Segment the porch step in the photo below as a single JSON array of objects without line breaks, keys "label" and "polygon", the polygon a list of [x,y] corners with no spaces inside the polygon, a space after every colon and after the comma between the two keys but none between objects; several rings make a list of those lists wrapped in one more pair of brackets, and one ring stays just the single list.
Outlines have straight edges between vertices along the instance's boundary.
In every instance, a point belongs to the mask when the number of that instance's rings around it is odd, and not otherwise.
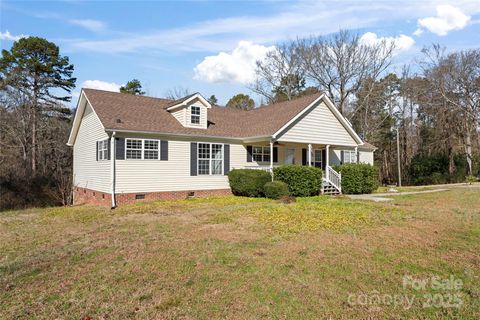
[{"label": "porch step", "polygon": [[339,195],[340,193],[338,189],[329,182],[325,180],[322,183],[322,194],[327,195]]}]

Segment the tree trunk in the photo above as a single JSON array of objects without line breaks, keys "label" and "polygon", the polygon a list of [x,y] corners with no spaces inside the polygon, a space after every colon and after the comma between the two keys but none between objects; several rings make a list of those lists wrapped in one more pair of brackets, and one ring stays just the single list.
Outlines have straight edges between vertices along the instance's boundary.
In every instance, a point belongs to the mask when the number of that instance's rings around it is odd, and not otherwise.
[{"label": "tree trunk", "polygon": [[36,137],[37,130],[36,123],[37,119],[36,112],[36,107],[34,106],[32,111],[32,125],[31,140],[32,144],[31,149],[31,164],[32,174],[35,175],[36,173],[36,160],[37,162],[36,155],[36,144],[37,144],[36,140],[37,136]]},{"label": "tree trunk", "polygon": [[472,152],[471,137],[471,133],[467,128],[465,146],[466,157],[468,169],[467,175],[472,175]]}]

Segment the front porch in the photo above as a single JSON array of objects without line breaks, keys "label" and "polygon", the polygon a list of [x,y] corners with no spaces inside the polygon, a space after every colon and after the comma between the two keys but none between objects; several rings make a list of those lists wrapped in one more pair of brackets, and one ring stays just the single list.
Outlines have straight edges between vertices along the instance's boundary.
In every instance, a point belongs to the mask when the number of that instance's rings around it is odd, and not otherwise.
[{"label": "front porch", "polygon": [[341,194],[341,175],[332,168],[332,166],[348,162],[358,162],[358,150],[357,146],[348,146],[324,144],[304,143],[297,143],[284,141],[268,142],[262,141],[246,145],[247,151],[247,164],[242,168],[261,170],[267,171],[273,173],[273,168],[283,165],[294,164],[308,166],[317,167],[322,169],[322,194]]}]

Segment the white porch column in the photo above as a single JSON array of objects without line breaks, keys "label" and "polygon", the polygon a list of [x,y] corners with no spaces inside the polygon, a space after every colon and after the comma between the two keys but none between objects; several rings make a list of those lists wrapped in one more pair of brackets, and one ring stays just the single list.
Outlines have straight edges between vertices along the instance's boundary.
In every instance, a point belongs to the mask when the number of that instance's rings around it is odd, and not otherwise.
[{"label": "white porch column", "polygon": [[273,182],[273,149],[274,143],[272,139],[270,142],[270,171],[272,179]]},{"label": "white porch column", "polygon": [[307,155],[308,166],[310,166],[311,168],[312,162],[312,145],[310,144],[308,144],[308,157]]},{"label": "white porch column", "polygon": [[357,147],[356,145],[355,150],[356,163],[359,163],[358,147],[358,145]]},{"label": "white porch column", "polygon": [[330,145],[326,145],[326,167],[329,166],[329,153]]}]

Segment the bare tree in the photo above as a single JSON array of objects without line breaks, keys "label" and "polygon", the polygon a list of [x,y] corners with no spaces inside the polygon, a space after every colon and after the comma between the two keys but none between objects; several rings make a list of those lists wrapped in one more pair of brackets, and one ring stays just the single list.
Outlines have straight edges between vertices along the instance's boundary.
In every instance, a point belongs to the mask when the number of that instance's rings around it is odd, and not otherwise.
[{"label": "bare tree", "polygon": [[270,103],[280,100],[291,100],[300,94],[305,85],[305,78],[304,80],[305,71],[303,67],[302,57],[299,53],[299,48],[296,42],[293,41],[277,45],[275,49],[268,52],[264,60],[256,61],[256,71],[257,79],[250,89],[265,98]]},{"label": "bare tree", "polygon": [[181,86],[176,86],[171,89],[170,89],[166,92],[165,96],[167,99],[176,100],[184,97],[191,94],[190,90]]},{"label": "bare tree", "polygon": [[[367,79],[378,80],[390,65],[395,45],[393,41],[384,40],[374,43],[363,43],[358,35],[342,29],[340,32],[330,37],[319,37],[307,39],[298,42],[299,52],[301,53],[305,72],[309,80],[313,81],[316,86],[327,94],[336,104],[342,114],[347,115],[347,110],[351,101],[360,88],[363,82]],[[375,89],[372,86],[371,91]]]},{"label": "bare tree", "polygon": [[480,50],[469,50],[445,54],[445,49],[439,45],[435,45],[423,49],[425,58],[422,64],[425,76],[430,81],[432,90],[441,100],[441,104],[446,110],[443,124],[448,133],[449,140],[453,132],[456,133],[462,141],[468,167],[468,174],[472,174],[473,149],[472,151],[473,136],[476,136],[476,140],[479,141],[478,133],[480,106],[480,89],[479,85],[480,73]]}]

